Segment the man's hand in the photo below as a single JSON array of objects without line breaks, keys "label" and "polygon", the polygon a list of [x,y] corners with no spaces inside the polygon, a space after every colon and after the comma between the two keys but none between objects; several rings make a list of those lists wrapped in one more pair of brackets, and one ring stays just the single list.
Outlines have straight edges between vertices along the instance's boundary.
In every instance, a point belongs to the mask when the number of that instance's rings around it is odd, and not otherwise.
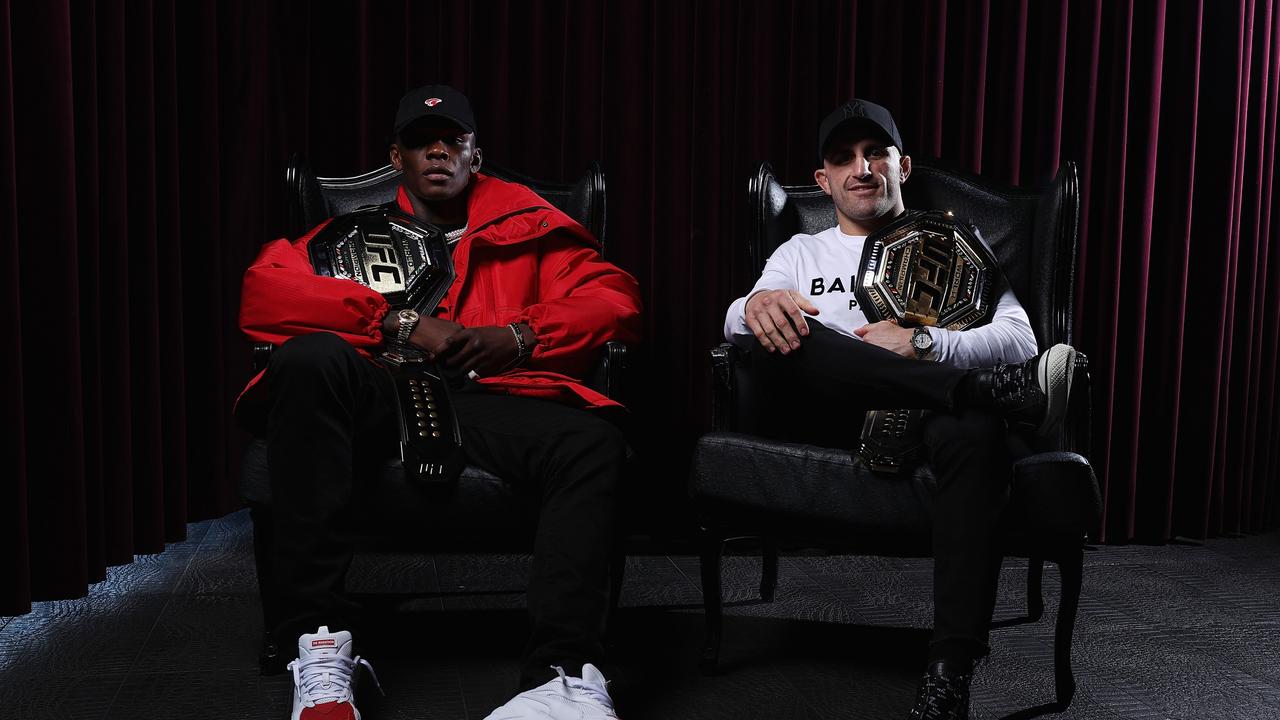
[{"label": "man's hand", "polygon": [[409,339],[409,343],[430,352],[432,348],[439,344],[448,337],[463,329],[462,325],[449,321],[432,317],[421,317]]},{"label": "man's hand", "polygon": [[915,358],[915,350],[911,343],[912,330],[908,328],[903,328],[893,321],[887,320],[865,325],[854,330],[855,335],[872,344],[889,350],[904,357]]},{"label": "man's hand", "polygon": [[746,324],[763,347],[770,352],[778,351],[785,354],[800,347],[799,336],[807,336],[809,329],[803,313],[817,315],[819,311],[808,298],[794,290],[771,290],[757,293],[747,301],[744,311]]},{"label": "man's hand", "polygon": [[518,357],[518,347],[511,328],[507,326],[482,326],[458,330],[434,345],[427,348],[437,360],[451,367],[473,372],[482,377],[496,374],[509,368]]}]

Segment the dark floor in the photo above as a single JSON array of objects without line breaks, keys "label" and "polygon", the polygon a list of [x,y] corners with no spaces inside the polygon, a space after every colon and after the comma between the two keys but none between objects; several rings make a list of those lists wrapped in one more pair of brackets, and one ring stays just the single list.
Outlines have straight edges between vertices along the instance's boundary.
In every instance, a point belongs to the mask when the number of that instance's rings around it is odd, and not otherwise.
[{"label": "dark floor", "polygon": [[[705,678],[695,670],[703,632],[696,558],[632,557],[613,644],[619,667],[611,687],[627,720],[698,718],[905,718],[923,657],[931,615],[929,563],[873,557],[783,557],[776,603],[754,603],[758,560],[735,556],[727,561],[726,596],[736,604],[725,624],[726,674]],[[272,718],[287,718],[291,679],[259,676],[256,655],[261,626],[246,513],[190,526],[190,540],[117,569],[82,600],[40,603],[30,615],[0,619],[0,719],[47,718]],[[1074,657],[1079,690],[1072,707],[1048,718],[1218,720],[1280,718],[1280,533],[1212,541],[1203,546],[1105,547],[1089,553]],[[402,558],[421,590],[453,593],[410,602],[396,617],[401,630],[373,660],[387,695],[365,692],[361,704],[366,719],[481,719],[512,692],[523,629],[522,596],[515,592],[527,570],[524,557]],[[1052,700],[1052,623],[1057,601],[1057,569],[1046,569],[1046,618],[995,631],[992,658],[975,680],[973,718],[1029,717],[1035,707]],[[1006,563],[996,618],[1022,615],[1025,562],[1010,560]],[[351,583],[357,590],[385,581],[357,566]]]}]

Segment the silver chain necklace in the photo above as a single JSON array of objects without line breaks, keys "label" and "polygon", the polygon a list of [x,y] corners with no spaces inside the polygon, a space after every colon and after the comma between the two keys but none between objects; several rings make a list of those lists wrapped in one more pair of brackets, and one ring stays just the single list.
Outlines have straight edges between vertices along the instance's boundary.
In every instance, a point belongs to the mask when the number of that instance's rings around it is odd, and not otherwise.
[{"label": "silver chain necklace", "polygon": [[451,245],[457,242],[466,231],[466,226],[455,230],[446,232],[444,235],[447,244]]}]

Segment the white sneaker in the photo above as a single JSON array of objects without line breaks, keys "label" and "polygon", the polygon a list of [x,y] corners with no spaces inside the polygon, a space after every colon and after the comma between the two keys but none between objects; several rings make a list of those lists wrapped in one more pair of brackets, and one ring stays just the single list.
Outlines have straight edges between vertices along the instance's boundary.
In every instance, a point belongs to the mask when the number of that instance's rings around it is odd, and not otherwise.
[{"label": "white sneaker", "polygon": [[588,663],[582,667],[583,678],[567,677],[562,667],[552,666],[560,676],[534,689],[522,692],[487,716],[486,720],[618,720],[606,687],[607,681],[596,667]]},{"label": "white sneaker", "polygon": [[292,720],[360,720],[361,716],[354,704],[355,670],[361,665],[368,669],[380,691],[380,686],[370,664],[358,656],[353,657],[352,638],[349,631],[330,633],[327,626],[320,626],[315,634],[302,634],[298,641],[298,658],[287,665],[287,669],[292,671],[294,680]]}]

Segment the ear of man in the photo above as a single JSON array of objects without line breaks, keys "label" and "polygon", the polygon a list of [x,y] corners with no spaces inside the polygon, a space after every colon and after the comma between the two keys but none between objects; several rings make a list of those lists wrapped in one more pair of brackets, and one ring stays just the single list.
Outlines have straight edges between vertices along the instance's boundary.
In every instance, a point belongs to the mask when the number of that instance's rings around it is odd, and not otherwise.
[{"label": "ear of man", "polygon": [[816,182],[828,196],[832,194],[829,186],[829,180],[824,168],[817,168],[814,173],[814,177]]}]

